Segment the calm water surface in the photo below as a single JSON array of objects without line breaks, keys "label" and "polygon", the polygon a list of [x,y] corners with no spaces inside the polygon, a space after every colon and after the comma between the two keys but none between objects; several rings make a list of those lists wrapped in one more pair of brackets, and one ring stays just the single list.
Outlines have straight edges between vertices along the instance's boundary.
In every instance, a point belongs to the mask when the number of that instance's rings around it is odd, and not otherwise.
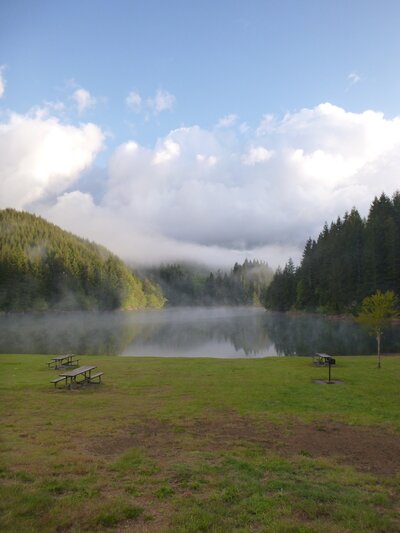
[{"label": "calm water surface", "polygon": [[[288,316],[254,308],[171,308],[157,311],[99,313],[89,312],[45,314],[0,315],[0,353],[38,353],[53,354],[60,353],[121,355],[125,356],[206,357],[228,358],[303,355],[311,355],[318,351],[336,355],[376,353],[376,342],[351,321],[330,319],[312,316]],[[383,352],[400,352],[400,327],[393,327],[383,338]]]}]

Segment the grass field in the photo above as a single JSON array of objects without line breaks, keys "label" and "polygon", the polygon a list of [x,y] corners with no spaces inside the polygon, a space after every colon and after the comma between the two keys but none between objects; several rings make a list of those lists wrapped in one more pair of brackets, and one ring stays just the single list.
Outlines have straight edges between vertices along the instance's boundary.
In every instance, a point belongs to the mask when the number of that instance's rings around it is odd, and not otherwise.
[{"label": "grass field", "polygon": [[344,383],[335,385],[317,385],[313,380],[326,377],[327,369],[313,367],[307,358],[275,358],[242,360],[81,357],[81,364],[94,363],[104,374],[104,383],[75,390],[56,390],[49,382],[59,373],[46,367],[47,355],[0,355],[1,433],[1,465],[0,530],[9,532],[42,531],[93,531],[254,532],[400,532],[400,357],[385,356],[379,371],[374,357],[339,357],[332,377]]}]

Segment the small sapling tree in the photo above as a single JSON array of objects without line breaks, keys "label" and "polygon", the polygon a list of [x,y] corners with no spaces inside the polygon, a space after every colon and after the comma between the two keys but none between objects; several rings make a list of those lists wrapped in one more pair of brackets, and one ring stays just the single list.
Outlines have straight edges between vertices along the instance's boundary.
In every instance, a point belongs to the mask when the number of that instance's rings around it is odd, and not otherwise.
[{"label": "small sapling tree", "polygon": [[388,291],[384,293],[378,290],[376,293],[365,298],[362,303],[361,310],[355,320],[362,326],[367,329],[370,334],[375,336],[377,342],[378,368],[381,368],[381,359],[380,355],[381,349],[381,340],[384,329],[388,327],[392,318],[398,317],[397,306],[397,299],[395,293],[392,291]]}]

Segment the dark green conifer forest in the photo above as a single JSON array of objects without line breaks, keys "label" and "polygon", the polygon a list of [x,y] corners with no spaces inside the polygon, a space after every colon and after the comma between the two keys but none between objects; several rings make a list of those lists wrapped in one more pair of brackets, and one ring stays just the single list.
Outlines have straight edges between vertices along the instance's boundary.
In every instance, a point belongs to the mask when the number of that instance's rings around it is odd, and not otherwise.
[{"label": "dark green conifer forest", "polygon": [[266,308],[281,311],[287,311],[292,309],[333,313],[350,313],[356,311],[364,298],[378,290],[383,292],[391,290],[400,295],[400,193],[396,192],[391,199],[383,193],[372,201],[367,219],[361,219],[358,211],[354,208],[329,226],[326,224],[316,240],[309,239],[305,246],[300,266],[296,268],[290,259],[284,268],[277,270],[272,282],[265,293],[263,301]]},{"label": "dark green conifer forest", "polygon": [[136,309],[148,307],[162,307],[165,301],[159,287],[149,280],[142,280],[135,276],[123,262],[105,248],[69,233],[35,215],[10,209],[0,210],[0,311],[55,310],[71,310],[80,309],[89,310]]},{"label": "dark green conifer forest", "polygon": [[239,305],[260,305],[265,291],[273,277],[273,271],[265,262],[246,259],[242,265],[235,263],[234,267],[228,272],[217,271],[212,273],[206,269],[191,265],[177,264],[169,264],[146,271],[145,275],[151,278],[155,283],[161,287],[169,305],[176,306],[188,306],[195,305],[199,306],[226,305],[232,306]]},{"label": "dark green conifer forest", "polygon": [[140,276],[132,271],[117,257],[103,247],[67,232],[37,216],[12,209],[0,210],[0,311],[14,312],[58,310],[98,310],[160,308],[166,303],[170,305],[260,305],[263,293],[273,277],[273,270],[264,262],[246,260],[241,266],[237,262],[229,272],[211,272],[207,269],[181,264],[171,264],[141,271]]}]

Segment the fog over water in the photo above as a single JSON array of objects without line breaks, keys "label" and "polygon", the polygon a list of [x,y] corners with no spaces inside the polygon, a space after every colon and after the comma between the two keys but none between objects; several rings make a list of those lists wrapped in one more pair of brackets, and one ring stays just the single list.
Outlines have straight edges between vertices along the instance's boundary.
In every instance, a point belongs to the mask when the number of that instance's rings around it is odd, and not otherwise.
[{"label": "fog over water", "polygon": [[[258,308],[171,308],[156,311],[95,313],[87,312],[48,314],[4,314],[0,316],[0,353],[37,353],[52,354],[63,353],[121,355],[126,356],[205,357],[226,358],[311,355],[318,351],[336,355],[357,354],[373,354],[376,350],[376,341],[350,320],[337,320],[307,315],[301,316],[289,316],[278,313],[270,313]],[[393,327],[383,338],[382,352],[400,352],[400,327]]]}]

